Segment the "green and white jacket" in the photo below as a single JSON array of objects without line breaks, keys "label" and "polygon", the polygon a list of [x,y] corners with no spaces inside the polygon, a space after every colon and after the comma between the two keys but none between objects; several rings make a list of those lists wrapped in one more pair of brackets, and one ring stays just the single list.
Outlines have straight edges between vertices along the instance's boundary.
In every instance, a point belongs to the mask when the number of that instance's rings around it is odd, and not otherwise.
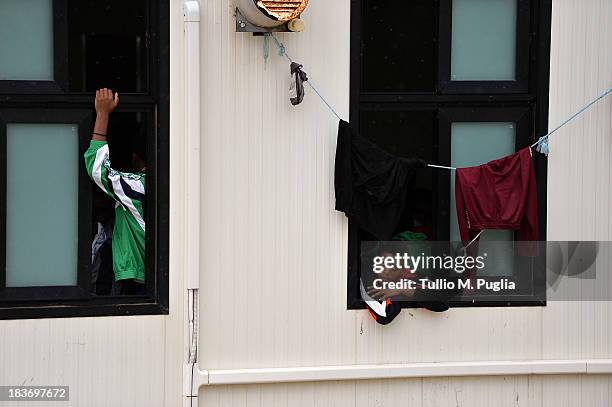
[{"label": "green and white jacket", "polygon": [[107,142],[92,140],[84,156],[87,172],[95,183],[99,187],[110,197],[115,200],[115,222],[112,241],[113,265],[115,280],[134,279],[140,282],[144,282],[145,276],[145,228],[144,211],[145,189],[145,174],[120,172],[112,169],[109,157],[109,150]]}]

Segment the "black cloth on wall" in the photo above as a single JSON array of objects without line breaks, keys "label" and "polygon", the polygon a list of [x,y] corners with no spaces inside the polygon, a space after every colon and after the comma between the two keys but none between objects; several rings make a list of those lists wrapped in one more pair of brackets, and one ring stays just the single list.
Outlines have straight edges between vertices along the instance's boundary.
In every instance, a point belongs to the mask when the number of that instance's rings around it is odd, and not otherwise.
[{"label": "black cloth on wall", "polygon": [[293,106],[298,105],[303,101],[305,92],[303,83],[308,80],[307,74],[302,70],[302,65],[295,62],[292,62],[290,66],[291,77],[291,81],[289,93],[290,93],[290,100]]},{"label": "black cloth on wall", "polygon": [[344,212],[349,219],[362,229],[380,240],[390,240],[407,206],[410,191],[414,185],[416,169],[426,167],[426,162],[417,158],[403,158],[392,155],[352,130],[349,123],[341,120],[339,124],[335,163],[335,180],[336,210]]}]

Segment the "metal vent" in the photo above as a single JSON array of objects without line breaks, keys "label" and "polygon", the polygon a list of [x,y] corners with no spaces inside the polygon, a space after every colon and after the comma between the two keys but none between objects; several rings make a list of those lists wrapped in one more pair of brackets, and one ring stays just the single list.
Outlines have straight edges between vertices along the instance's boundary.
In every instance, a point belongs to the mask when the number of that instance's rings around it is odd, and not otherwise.
[{"label": "metal vent", "polygon": [[280,21],[288,21],[298,17],[304,10],[308,4],[308,0],[257,0],[257,6],[271,16]]}]

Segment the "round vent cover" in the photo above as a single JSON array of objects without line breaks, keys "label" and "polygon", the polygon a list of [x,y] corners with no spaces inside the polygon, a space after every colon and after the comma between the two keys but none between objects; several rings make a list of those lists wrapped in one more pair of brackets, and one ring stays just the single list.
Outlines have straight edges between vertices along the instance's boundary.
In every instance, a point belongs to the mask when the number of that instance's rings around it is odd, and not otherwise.
[{"label": "round vent cover", "polygon": [[268,15],[279,21],[289,21],[299,16],[304,10],[308,4],[308,0],[257,0],[257,6]]}]

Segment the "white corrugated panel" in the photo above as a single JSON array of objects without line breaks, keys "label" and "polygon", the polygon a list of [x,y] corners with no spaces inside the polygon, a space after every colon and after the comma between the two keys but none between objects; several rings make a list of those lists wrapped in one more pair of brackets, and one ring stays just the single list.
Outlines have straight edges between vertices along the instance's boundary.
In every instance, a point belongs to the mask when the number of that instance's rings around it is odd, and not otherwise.
[{"label": "white corrugated panel", "polygon": [[[278,56],[272,43],[267,66],[263,58],[263,37],[234,33],[235,23],[232,1],[204,1],[202,34],[203,64],[203,215],[203,264],[201,306],[203,330],[200,344],[201,366],[218,368],[297,365],[315,361],[320,364],[351,362],[356,344],[353,333],[356,313],[345,311],[346,220],[333,210],[333,166],[337,121],[309,89],[303,104],[293,108],[289,102],[289,62]],[[343,115],[348,116],[349,51],[348,42],[348,1],[326,2],[313,1],[304,16],[308,28],[301,34],[278,34],[292,57],[305,64],[305,70]]]},{"label": "white corrugated panel", "polygon": [[[364,311],[346,311],[346,219],[333,210],[333,167],[336,121],[309,89],[304,104],[293,108],[288,101],[288,64],[273,52],[265,66],[261,38],[234,33],[233,4],[227,0],[202,0],[203,82],[203,216],[200,366],[208,369],[444,361],[598,358],[612,358],[609,303],[553,303],[544,308],[455,309],[441,316],[418,310],[403,313],[390,327],[376,326]],[[181,364],[185,355],[182,288],[184,224],[183,101],[182,1],[172,0],[171,39],[171,317],[89,318],[0,322],[0,384],[70,384],[73,406],[180,406]],[[237,406],[334,405],[359,406],[405,405],[426,406],[602,406],[611,404],[609,376],[445,378],[219,387],[202,388],[200,405]],[[549,239],[610,239],[610,122],[612,102],[608,99],[553,137],[549,166]],[[611,84],[612,5],[609,0],[554,0],[550,118],[551,128]],[[349,0],[312,1],[304,17],[308,26],[304,33],[278,35],[343,117],[348,117],[349,67]]]},{"label": "white corrugated panel", "polygon": [[[200,362],[201,368],[214,369],[449,361],[596,358],[612,358],[609,303],[551,303],[545,308],[455,309],[441,315],[418,310],[404,312],[390,327],[377,326],[364,311],[346,311],[346,261],[347,223],[343,215],[334,211],[333,166],[337,120],[308,88],[304,104],[293,108],[288,102],[288,62],[277,56],[272,43],[269,62],[263,63],[263,38],[234,32],[233,3],[228,0],[203,2],[203,178],[204,182]],[[331,405],[437,405],[490,406],[607,405],[609,378],[565,376],[553,378],[516,377],[371,381],[214,387],[201,389],[202,405],[234,406]],[[572,125],[554,135],[551,147],[549,185],[549,239],[610,239],[610,111],[612,103],[610,97]],[[558,0],[554,3],[550,116],[551,128],[612,84],[612,34],[608,26],[612,16],[610,0]],[[301,34],[278,34],[292,57],[303,64],[310,77],[341,115],[348,118],[350,1],[312,1],[304,15],[307,29]],[[581,403],[560,402],[569,398]]]},{"label": "white corrugated panel", "polygon": [[[610,170],[610,159],[612,152],[612,96],[608,97],[551,137],[551,153],[549,157],[548,196],[548,239],[553,240],[612,240]],[[612,31],[609,24],[612,19],[612,3],[608,0],[590,0],[586,1],[556,0],[553,4],[550,107],[549,122],[553,127],[612,86]],[[612,354],[611,322],[612,307],[610,302],[551,302],[543,311],[542,326],[542,357],[606,358]],[[598,272],[605,273],[610,270],[611,259],[607,256],[598,260]]]}]

